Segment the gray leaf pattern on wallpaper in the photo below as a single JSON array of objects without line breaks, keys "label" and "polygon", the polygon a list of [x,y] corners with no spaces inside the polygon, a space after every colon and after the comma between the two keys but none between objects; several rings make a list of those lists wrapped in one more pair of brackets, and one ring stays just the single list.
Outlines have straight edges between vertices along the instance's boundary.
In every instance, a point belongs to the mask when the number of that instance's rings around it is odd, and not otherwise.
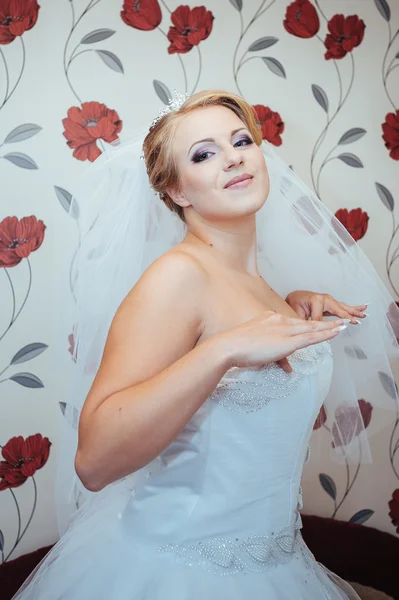
[{"label": "gray leaf pattern on wallpaper", "polygon": [[94,30],[84,35],[68,56],[69,46],[74,33],[79,24],[82,20],[101,0],[94,1],[90,0],[88,4],[79,17],[76,17],[75,10],[73,2],[70,3],[72,16],[72,25],[65,43],[64,50],[64,71],[67,82],[72,92],[80,104],[82,104],[82,100],[73,86],[70,75],[70,68],[72,63],[80,56],[85,53],[91,52],[95,52],[109,68],[118,73],[124,74],[122,62],[115,54],[105,49],[94,49],[90,48],[81,50],[79,47],[94,44],[107,39],[114,35],[115,31],[110,29],[104,28]]},{"label": "gray leaf pattern on wallpaper", "polygon": [[17,152],[12,153],[8,153],[2,157],[13,164],[21,168],[33,170],[37,170],[39,168],[33,159],[27,155],[23,153]]},{"label": "gray leaf pattern on wallpaper", "polygon": [[[78,425],[79,417],[79,413],[78,411],[74,406],[72,412],[73,412],[72,421],[72,427],[76,429]],[[59,406],[62,413],[65,417],[66,408],[70,405],[64,402],[59,402]]]},{"label": "gray leaf pattern on wallpaper", "polygon": [[[48,347],[46,344],[37,342],[35,343],[28,344],[19,350],[13,357],[7,367],[3,369],[0,375],[4,374],[7,369],[11,366],[29,361],[35,358],[44,352]],[[29,373],[19,373],[0,380],[0,383],[10,380],[15,382],[25,387],[36,388],[45,387],[38,377]]]},{"label": "gray leaf pattern on wallpaper", "polygon": [[367,356],[362,349],[354,345],[350,347],[348,346],[344,348],[345,353],[352,358],[359,360],[366,360]]},{"label": "gray leaf pattern on wallpaper", "polygon": [[40,343],[32,343],[25,346],[20,350],[16,353],[10,362],[10,365],[21,364],[21,363],[29,361],[43,353],[48,347],[46,344]]},{"label": "gray leaf pattern on wallpaper", "polygon": [[4,143],[14,143],[22,141],[28,139],[32,137],[41,131],[41,127],[35,124],[31,123],[25,123],[13,129],[5,138]]},{"label": "gray leaf pattern on wallpaper", "polygon": [[389,156],[395,160],[399,160],[399,141],[397,133],[399,126],[399,111],[398,104],[391,95],[391,90],[389,90],[388,85],[392,72],[399,67],[399,63],[395,62],[399,57],[399,52],[396,52],[388,63],[390,51],[393,50],[393,45],[399,34],[399,27],[393,35],[391,24],[391,13],[389,3],[385,0],[375,0],[375,4],[380,14],[387,23],[388,40],[381,67],[383,85],[385,94],[389,103],[392,107],[394,112],[386,114],[384,123],[382,123],[382,138],[385,143],[386,148],[390,151]]},{"label": "gray leaf pattern on wallpaper", "polygon": [[169,89],[165,84],[158,80],[154,80],[153,83],[154,88],[157,95],[164,104],[167,105],[169,104],[169,99],[173,97]]},{"label": "gray leaf pattern on wallpaper", "polygon": [[398,391],[396,383],[394,381],[387,373],[383,372],[379,372],[379,377],[382,385],[384,389],[390,397],[394,400],[396,400]]},{"label": "gray leaf pattern on wallpaper", "polygon": [[385,0],[375,0],[375,3],[378,10],[384,19],[389,22],[391,17],[391,13],[389,5],[387,1]]},{"label": "gray leaf pattern on wallpaper", "polygon": [[372,517],[375,511],[374,511],[370,509],[362,509],[353,515],[349,520],[350,523],[363,524],[371,517]]},{"label": "gray leaf pattern on wallpaper", "polygon": [[243,6],[243,1],[241,0],[230,0],[230,3],[237,9],[235,10],[241,11]]},{"label": "gray leaf pattern on wallpaper", "polygon": [[251,44],[248,49],[249,52],[253,52],[262,50],[268,48],[272,46],[276,43],[278,42],[278,38],[270,36],[268,36],[259,39]]},{"label": "gray leaf pattern on wallpaper", "polygon": [[280,77],[286,78],[286,74],[284,68],[280,62],[276,59],[272,57],[262,57],[262,59],[267,66],[270,70],[273,73]]},{"label": "gray leaf pattern on wallpaper", "polygon": [[91,32],[92,33],[87,34],[81,39],[80,44],[90,44],[105,40],[115,34],[115,30],[107,29],[99,29]]},{"label": "gray leaf pattern on wallpaper", "polygon": [[363,168],[364,165],[358,157],[351,153],[344,153],[337,156],[338,160],[339,159],[349,166],[357,168]]},{"label": "gray leaf pattern on wallpaper", "polygon": [[[355,76],[355,65],[353,55],[353,49],[360,44],[363,38],[365,26],[364,22],[355,15],[347,18],[342,15],[334,15],[329,21],[316,0],[316,5],[321,16],[325,21],[329,31],[324,41],[319,35],[320,21],[316,8],[312,6],[313,12],[310,25],[309,34],[305,34],[297,28],[297,24],[292,21],[293,15],[287,12],[287,31],[299,37],[315,37],[328,49],[324,56],[326,60],[331,60],[337,77],[338,89],[338,102],[335,110],[329,113],[329,105],[327,93],[317,84],[311,85],[314,98],[327,114],[327,122],[320,133],[313,147],[310,162],[310,168],[312,183],[316,193],[321,199],[320,186],[320,180],[322,172],[327,164],[331,162],[334,158],[338,158],[350,166],[359,168],[363,165],[359,158],[349,155],[340,155],[336,157],[330,157],[336,147],[331,148],[329,152],[325,154],[317,171],[316,162],[331,126],[341,111],[350,94]],[[345,92],[343,82],[343,69],[340,69],[339,62],[345,59],[346,55],[349,56],[351,71],[349,82]],[[334,38],[333,31],[340,30],[346,26],[345,32],[350,35],[353,42],[351,47],[342,47],[343,36]],[[362,136],[350,140],[354,141]],[[309,27],[310,23],[304,23]]]},{"label": "gray leaf pattern on wallpaper", "polygon": [[74,292],[72,279],[73,277],[73,269],[77,254],[80,242],[80,234],[79,223],[80,211],[78,203],[71,193],[64,189],[58,186],[54,186],[55,193],[61,205],[66,212],[76,221],[78,230],[78,240],[69,268],[69,284],[71,292],[72,298],[76,301]]},{"label": "gray leaf pattern on wallpaper", "polygon": [[[0,223],[0,242],[2,242],[0,250],[0,268],[4,269],[11,294],[12,312],[8,325],[0,336],[0,342],[9,333],[26,305],[31,290],[32,280],[32,271],[29,259],[29,255],[41,247],[46,227],[42,221],[32,215],[21,219],[14,217],[6,217]],[[16,538],[9,552],[5,555],[5,539],[2,531],[0,531],[0,543],[1,563],[8,560],[24,536],[32,520],[37,504],[37,491],[33,468],[31,476],[34,495],[31,513],[24,528],[22,528],[20,507],[12,488],[21,486],[29,477],[20,475],[16,484],[15,471],[21,471],[27,461],[35,461],[34,451],[43,452],[39,468],[46,464],[51,444],[50,440],[38,433],[25,439],[21,436],[14,436],[2,446],[3,458],[7,458],[6,447],[17,460],[18,466],[11,464],[6,460],[2,461],[3,475],[0,479],[0,491],[11,493],[16,505],[17,531]],[[36,0],[32,0],[30,19],[24,19],[24,29],[19,34],[22,51],[22,66],[16,82],[10,91],[10,75],[5,55],[0,46],[0,53],[6,72],[6,89],[4,99],[0,107],[3,108],[17,90],[23,74],[25,65],[25,46],[22,36],[26,29],[31,29],[35,24],[39,8]],[[20,364],[36,358],[49,347],[45,344],[37,342],[25,345],[13,357],[8,365],[0,373],[1,377],[11,366]],[[19,143],[36,136],[42,129],[39,125],[32,123],[23,123],[10,131],[1,145]],[[22,262],[27,264],[29,278],[25,295],[17,310],[18,294],[9,271]],[[35,374],[22,372],[1,379],[0,383],[12,381],[26,388],[35,389],[45,388],[43,382]],[[30,170],[38,170],[36,162],[29,156],[20,152],[11,152],[1,157],[18,167]],[[13,5],[13,11],[23,10],[23,3]],[[6,476],[8,470],[12,471],[11,483]],[[23,244],[25,244],[25,252],[19,253]],[[10,246],[6,243],[10,238],[14,241]],[[38,443],[30,444],[33,439]],[[3,300],[6,295],[2,292]]]},{"label": "gray leaf pattern on wallpaper", "polygon": [[382,386],[386,392],[392,399],[395,405],[396,412],[396,416],[389,439],[389,458],[391,467],[394,474],[399,480],[399,472],[395,463],[397,453],[399,449],[399,436],[397,436],[399,425],[399,412],[398,391],[398,387],[395,381],[385,372],[380,372],[379,375]]},{"label": "gray leaf pattern on wallpaper", "polygon": [[[17,143],[33,137],[43,129],[39,125],[31,123],[26,123],[18,126],[9,132],[4,140],[3,144]],[[30,157],[24,153],[16,152],[12,152],[6,154],[1,157],[18,167],[30,170],[37,170],[38,167],[35,161]]]},{"label": "gray leaf pattern on wallpaper", "polygon": [[334,501],[336,500],[337,492],[336,486],[334,481],[329,475],[322,473],[319,474],[319,479],[321,484],[323,488],[326,492]]},{"label": "gray leaf pattern on wallpaper", "polygon": [[[319,481],[323,489],[331,498],[334,504],[334,508],[331,517],[335,518],[340,508],[341,508],[349,494],[357,478],[361,465],[360,460],[357,466],[354,474],[351,475],[350,466],[346,455],[344,446],[341,446],[345,462],[347,476],[346,481],[345,489],[339,502],[337,502],[337,487],[332,477],[325,473],[319,473]],[[374,511],[367,511],[367,519],[371,517]],[[362,513],[367,509],[362,509]]]},{"label": "gray leaf pattern on wallpaper", "polygon": [[113,53],[109,51],[105,50],[96,50],[97,55],[101,58],[108,67],[117,72],[124,74],[123,66],[119,58]]},{"label": "gray leaf pattern on wallpaper", "polygon": [[390,190],[381,183],[375,181],[375,186],[379,197],[386,208],[387,208],[391,215],[392,221],[392,230],[387,247],[385,265],[387,276],[391,286],[397,296],[399,291],[397,285],[394,280],[393,271],[396,266],[395,264],[399,257],[399,242],[398,238],[399,226],[396,222],[395,213],[394,214],[395,204],[394,197]]},{"label": "gray leaf pattern on wallpaper", "polygon": [[6,80],[5,85],[5,92],[3,100],[0,106],[0,110],[2,109],[14,94],[21,80],[25,66],[26,54],[25,46],[22,35],[21,37],[19,37],[22,53],[22,63],[21,68],[16,81],[14,85],[10,91],[11,84],[10,71],[6,58],[5,52],[0,48],[0,55],[2,59],[5,69]]},{"label": "gray leaf pattern on wallpaper", "polygon": [[393,212],[395,204],[394,203],[394,199],[391,192],[382,184],[375,181],[375,185],[379,196],[381,200],[387,209],[391,212]]},{"label": "gray leaf pattern on wallpaper", "polygon": [[19,384],[24,387],[33,388],[43,388],[44,386],[43,382],[39,378],[33,374],[29,373],[19,373],[13,375],[9,377],[10,380],[15,382]]},{"label": "gray leaf pattern on wallpaper", "polygon": [[326,113],[328,113],[329,107],[329,103],[327,95],[325,91],[321,87],[316,84],[312,84],[311,88],[313,93],[314,97],[318,103],[323,109]]},{"label": "gray leaf pattern on wallpaper", "polygon": [[[392,73],[399,65],[396,61],[399,57],[399,52],[395,52],[393,45],[399,34],[399,27],[393,35],[391,24],[391,13],[389,3],[385,0],[375,0],[375,4],[380,14],[387,23],[387,29],[388,39],[382,62],[381,68],[383,87],[386,98],[393,110],[385,115],[385,120],[382,124],[382,138],[389,153],[389,157],[394,160],[399,160],[399,140],[398,136],[399,126],[399,114],[398,105],[392,95],[392,91],[388,86]],[[388,279],[394,292],[398,296],[398,287],[394,283],[392,271],[399,256],[399,247],[397,236],[399,228],[394,214],[395,204],[393,194],[385,185],[379,182],[375,182],[376,190],[381,201],[391,214],[392,220],[392,232],[387,246],[385,266]],[[399,404],[397,394],[397,385],[386,373],[380,372],[380,378],[382,385],[395,404],[396,415],[389,438],[389,458],[391,470],[399,481],[399,468],[397,464],[397,456],[399,448]],[[390,510],[389,514],[398,534],[399,530],[395,507],[395,499],[399,494],[398,488],[392,492],[392,498],[388,503]],[[390,51],[395,55],[389,60]],[[391,316],[389,311],[387,317]]]},{"label": "gray leaf pattern on wallpaper", "polygon": [[340,139],[338,143],[339,145],[343,145],[351,143],[356,141],[362,137],[366,134],[366,130],[362,128],[353,128],[344,133]]},{"label": "gray leaf pattern on wallpaper", "polygon": [[242,41],[254,23],[271,8],[275,1],[273,0],[266,6],[265,0],[262,1],[255,13],[245,27],[241,12],[242,8],[242,2],[238,2],[230,0],[231,4],[240,12],[240,33],[233,56],[233,75],[236,86],[240,94],[244,96],[238,81],[238,76],[243,66],[253,60],[261,59],[272,73],[282,78],[286,78],[286,72],[281,62],[274,57],[256,56],[247,58],[247,53],[260,51],[273,46],[279,41],[279,38],[272,36],[265,36],[251,43],[246,51],[243,52],[240,58],[238,58]]},{"label": "gray leaf pattern on wallpaper", "polygon": [[79,206],[77,202],[73,197],[71,193],[64,189],[58,186],[54,186],[55,191],[58,199],[61,205],[64,209],[70,216],[76,220],[79,218]]}]

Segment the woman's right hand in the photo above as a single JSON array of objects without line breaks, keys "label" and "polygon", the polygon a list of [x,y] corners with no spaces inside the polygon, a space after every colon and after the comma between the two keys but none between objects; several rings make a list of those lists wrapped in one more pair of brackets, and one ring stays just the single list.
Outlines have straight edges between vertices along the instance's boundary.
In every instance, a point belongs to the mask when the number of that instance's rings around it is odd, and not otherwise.
[{"label": "woman's right hand", "polygon": [[265,311],[264,313],[238,326],[218,334],[224,339],[229,355],[231,366],[243,367],[262,366],[272,362],[279,362],[285,370],[289,370],[282,364],[285,359],[296,350],[331,339],[337,336],[341,330],[345,328],[344,322],[340,319],[331,321],[305,321],[301,319],[288,317],[271,311]]}]

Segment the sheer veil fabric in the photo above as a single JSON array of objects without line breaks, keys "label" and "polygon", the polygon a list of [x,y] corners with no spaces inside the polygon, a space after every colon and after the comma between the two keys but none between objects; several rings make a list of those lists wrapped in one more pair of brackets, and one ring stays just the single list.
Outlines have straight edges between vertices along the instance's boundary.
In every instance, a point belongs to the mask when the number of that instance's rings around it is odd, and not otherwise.
[{"label": "sheer veil fabric", "polygon": [[[331,440],[331,460],[372,462],[369,438],[379,430],[374,423],[366,431],[358,401],[362,397],[371,397],[375,407],[384,411],[381,426],[393,417],[397,404],[397,395],[390,364],[399,354],[399,310],[365,254],[340,223],[316,196],[278,156],[271,146],[264,142],[262,148],[270,178],[270,193],[265,204],[256,216],[259,271],[267,282],[283,297],[297,288],[332,294],[334,298],[351,305],[369,304],[369,317],[357,326],[350,326],[332,341],[334,369],[331,389],[324,403]],[[62,429],[56,484],[56,504],[60,535],[65,532],[77,508],[94,495],[83,487],[74,470],[74,461],[78,436],[77,426],[81,409],[100,363],[109,327],[119,305],[147,267],[164,252],[184,238],[187,228],[174,213],[170,212],[150,187],[142,150],[145,134],[144,129],[119,145],[107,145],[105,151],[84,173],[71,205],[73,211],[79,204],[80,243],[74,260],[71,280],[76,301],[74,371],[67,397]],[[117,507],[142,474],[137,472],[114,483],[95,495],[94,503],[111,503]]]}]

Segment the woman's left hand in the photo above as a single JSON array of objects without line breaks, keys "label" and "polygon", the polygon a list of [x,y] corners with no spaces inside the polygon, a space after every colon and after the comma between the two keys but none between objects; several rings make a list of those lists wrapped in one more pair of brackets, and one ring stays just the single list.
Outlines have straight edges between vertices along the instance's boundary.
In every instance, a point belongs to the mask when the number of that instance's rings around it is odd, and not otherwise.
[{"label": "woman's left hand", "polygon": [[367,315],[364,311],[368,308],[366,304],[358,306],[350,306],[336,300],[330,294],[324,294],[316,293],[304,290],[298,290],[291,293],[287,296],[286,301],[297,314],[301,318],[305,320],[310,318],[313,320],[321,320],[323,316],[333,316],[349,320],[353,324],[360,324],[359,319],[364,319]]}]

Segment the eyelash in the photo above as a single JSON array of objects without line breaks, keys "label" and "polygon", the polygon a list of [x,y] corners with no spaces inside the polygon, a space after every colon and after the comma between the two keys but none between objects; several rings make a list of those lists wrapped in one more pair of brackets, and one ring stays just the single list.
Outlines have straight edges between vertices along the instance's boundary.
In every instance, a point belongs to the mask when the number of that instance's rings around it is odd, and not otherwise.
[{"label": "eyelash", "polygon": [[[202,161],[207,160],[206,158],[202,159],[200,157],[210,153],[208,152],[210,151],[204,151],[197,154],[193,156],[192,162],[197,163],[204,162]],[[248,137],[244,137],[237,140],[236,144],[240,142],[247,142],[247,146],[253,144],[253,140]]]}]

